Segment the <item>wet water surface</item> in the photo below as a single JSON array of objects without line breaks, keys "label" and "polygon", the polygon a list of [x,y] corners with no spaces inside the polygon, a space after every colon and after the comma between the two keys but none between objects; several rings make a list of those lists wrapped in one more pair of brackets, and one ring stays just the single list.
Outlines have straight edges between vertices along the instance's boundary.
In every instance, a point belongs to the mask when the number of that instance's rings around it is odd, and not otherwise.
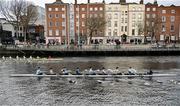
[{"label": "wet water surface", "polygon": [[151,68],[157,73],[162,73],[180,74],[180,57],[98,57],[86,57],[82,58],[74,57],[76,58],[71,57],[67,58],[63,58],[62,60],[50,61],[40,60],[42,61],[18,60],[0,60],[0,105],[15,106],[27,106],[31,105],[50,106],[87,106],[91,105],[96,106],[127,106],[131,105],[136,106],[142,105],[147,106],[155,106],[159,105],[166,106],[180,106],[180,76],[174,77],[169,77],[153,78],[152,80],[146,79],[137,78],[131,79],[124,78],[120,79],[84,79],[82,78],[70,79],[76,81],[75,83],[69,83],[69,79],[59,79],[51,80],[48,78],[44,78],[37,82],[37,78],[31,77],[23,77],[21,78],[9,77],[10,74],[31,73],[35,73],[36,68],[39,66],[46,72],[51,66],[55,72],[59,72],[64,66],[71,70],[75,69],[76,67],[80,67],[81,71],[92,66],[93,69],[101,69],[103,66],[107,69],[113,69],[117,66],[119,67],[121,72],[127,72],[128,67],[132,67],[138,70],[138,72],[146,72]]}]

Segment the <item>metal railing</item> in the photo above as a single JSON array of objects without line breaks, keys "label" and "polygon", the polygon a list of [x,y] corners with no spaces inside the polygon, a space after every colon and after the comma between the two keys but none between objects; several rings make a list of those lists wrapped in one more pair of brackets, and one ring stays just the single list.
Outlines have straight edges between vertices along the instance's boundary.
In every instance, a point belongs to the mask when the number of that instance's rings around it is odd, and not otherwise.
[{"label": "metal railing", "polygon": [[180,45],[176,45],[175,47],[168,46],[164,47],[153,47],[150,45],[97,45],[93,44],[95,45],[87,45],[77,46],[71,45],[67,46],[63,45],[51,45],[53,46],[40,45],[36,46],[32,45],[20,45],[22,46],[16,45],[6,45],[8,46],[2,45],[1,48],[5,48],[9,50],[35,50],[52,51],[154,51],[175,50],[173,51],[178,50],[180,50]]}]

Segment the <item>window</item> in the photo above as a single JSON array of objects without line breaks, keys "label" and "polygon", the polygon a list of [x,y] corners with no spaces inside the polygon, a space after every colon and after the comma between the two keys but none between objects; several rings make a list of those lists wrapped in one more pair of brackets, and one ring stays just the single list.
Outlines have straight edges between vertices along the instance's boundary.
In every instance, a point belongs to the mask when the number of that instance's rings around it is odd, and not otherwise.
[{"label": "window", "polygon": [[108,27],[111,27],[111,21],[108,21]]},{"label": "window", "polygon": [[93,8],[91,6],[90,11],[93,11]]},{"label": "window", "polygon": [[76,22],[76,26],[79,26],[79,22]]},{"label": "window", "polygon": [[94,14],[94,17],[98,17],[98,15],[96,14]]},{"label": "window", "polygon": [[139,12],[138,17],[138,19],[142,19],[142,16]]},{"label": "window", "polygon": [[101,7],[98,9],[101,11],[103,11],[103,8]]},{"label": "window", "polygon": [[52,14],[49,14],[49,18],[52,18],[53,17]]},{"label": "window", "polygon": [[124,23],[124,18],[121,18],[121,23]]},{"label": "window", "polygon": [[55,11],[58,11],[58,8],[55,8]]},{"label": "window", "polygon": [[175,10],[171,10],[171,13],[174,14],[175,14]]},{"label": "window", "polygon": [[108,10],[111,10],[113,8],[109,7]]},{"label": "window", "polygon": [[155,18],[156,18],[156,14],[152,14],[152,17]]},{"label": "window", "polygon": [[65,18],[65,14],[62,14],[62,18]]},{"label": "window", "polygon": [[49,30],[49,36],[52,36],[52,30]]},{"label": "window", "polygon": [[56,27],[57,27],[61,24],[58,22],[55,23]]},{"label": "window", "polygon": [[60,35],[59,34],[59,30],[56,30],[56,36]]},{"label": "window", "polygon": [[171,18],[170,16],[171,22],[175,22],[175,16],[171,16]]},{"label": "window", "polygon": [[162,14],[165,14],[166,12],[166,10],[162,10]]},{"label": "window", "polygon": [[135,27],[135,22],[132,22],[132,27]]},{"label": "window", "polygon": [[132,18],[135,19],[136,19],[136,16],[134,12]]},{"label": "window", "polygon": [[111,29],[108,29],[108,36],[111,36]]},{"label": "window", "polygon": [[150,8],[147,8],[146,11],[150,11]]},{"label": "window", "polygon": [[118,14],[116,12],[114,15],[114,19],[118,19]]},{"label": "window", "polygon": [[125,18],[125,23],[127,23],[127,18]]},{"label": "window", "polygon": [[85,14],[82,14],[82,18],[85,18]]},{"label": "window", "polygon": [[65,8],[62,8],[62,11],[65,11]]},{"label": "window", "polygon": [[79,11],[79,8],[76,8],[76,11]]},{"label": "window", "polygon": [[82,26],[85,26],[85,22],[82,22]]},{"label": "window", "polygon": [[93,9],[96,11],[99,9],[96,7]]},{"label": "window", "polygon": [[85,11],[85,8],[80,9],[83,11]]},{"label": "window", "polygon": [[134,12],[136,10],[134,6],[133,9]]},{"label": "window", "polygon": [[125,32],[127,32],[127,26],[125,26]]},{"label": "window", "polygon": [[150,14],[146,14],[146,17],[147,19],[150,18]]},{"label": "window", "polygon": [[52,27],[53,26],[53,22],[49,22],[49,27]]},{"label": "window", "polygon": [[162,22],[166,22],[166,17],[164,16],[162,16]]},{"label": "window", "polygon": [[56,14],[55,17],[58,18],[59,18],[59,14]]},{"label": "window", "polygon": [[132,29],[132,35],[135,35],[135,29]]},{"label": "window", "polygon": [[149,26],[149,21],[148,22],[147,20],[146,25]]},{"label": "window", "polygon": [[114,34],[112,35],[117,36],[117,29],[114,29]]},{"label": "window", "polygon": [[88,15],[91,17],[93,17],[93,14]]},{"label": "window", "polygon": [[142,10],[139,6],[138,10],[141,11]]},{"label": "window", "polygon": [[121,30],[123,33],[124,29],[124,26],[121,26]]},{"label": "window", "polygon": [[162,32],[165,32],[166,30],[165,24],[162,24]]},{"label": "window", "polygon": [[65,36],[66,35],[66,31],[64,30],[62,30],[62,36]]},{"label": "window", "polygon": [[152,22],[152,23],[153,28],[155,23],[153,22]]},{"label": "window", "polygon": [[103,14],[99,14],[100,17],[103,17]]},{"label": "window", "polygon": [[171,28],[170,26],[171,32],[174,31],[174,24],[171,24]]},{"label": "window", "polygon": [[156,8],[151,9],[154,11],[156,11]]},{"label": "window", "polygon": [[114,27],[118,27],[118,22],[116,20],[114,23]]},{"label": "window", "polygon": [[79,16],[80,15],[76,14],[76,18],[79,18]]},{"label": "window", "polygon": [[124,11],[122,11],[122,17],[124,15]]},{"label": "window", "polygon": [[48,11],[52,11],[52,8],[48,8]]},{"label": "window", "polygon": [[125,11],[125,15],[128,15],[128,13],[129,12]]},{"label": "window", "polygon": [[66,23],[64,22],[62,22],[62,26],[66,26]]}]

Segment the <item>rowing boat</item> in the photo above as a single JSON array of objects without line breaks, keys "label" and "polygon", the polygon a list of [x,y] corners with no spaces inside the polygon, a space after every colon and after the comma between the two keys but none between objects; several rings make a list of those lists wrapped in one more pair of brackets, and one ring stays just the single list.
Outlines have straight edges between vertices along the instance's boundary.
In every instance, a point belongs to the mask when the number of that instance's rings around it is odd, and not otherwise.
[{"label": "rowing boat", "polygon": [[174,77],[179,75],[175,74],[160,74],[146,75],[140,75],[142,74],[138,75],[48,75],[42,74],[44,75],[29,74],[11,74],[10,77],[53,77],[68,78],[116,78],[131,77]]}]

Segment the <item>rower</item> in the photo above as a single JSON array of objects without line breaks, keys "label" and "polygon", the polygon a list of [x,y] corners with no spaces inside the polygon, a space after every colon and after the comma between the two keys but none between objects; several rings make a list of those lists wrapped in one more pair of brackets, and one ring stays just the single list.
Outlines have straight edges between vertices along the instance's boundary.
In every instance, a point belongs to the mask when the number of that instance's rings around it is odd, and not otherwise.
[{"label": "rower", "polygon": [[49,71],[50,75],[55,75],[55,74],[52,68],[50,68]]},{"label": "rower", "polygon": [[95,71],[91,68],[93,67],[90,67],[89,72],[90,75],[96,75]]},{"label": "rower", "polygon": [[36,75],[43,75],[42,70],[41,72],[40,67],[38,67],[38,69],[36,71]]},{"label": "rower", "polygon": [[113,74],[117,74],[119,71],[119,67],[116,67],[113,73]]},{"label": "rower", "polygon": [[149,72],[147,72],[148,75],[152,75],[153,73],[152,69],[150,68]]},{"label": "rower", "polygon": [[82,75],[80,72],[80,70],[78,66],[76,69],[76,75]]},{"label": "rower", "polygon": [[131,67],[129,67],[128,72],[129,75],[134,75],[138,72],[136,70]]},{"label": "rower", "polygon": [[64,75],[69,75],[68,71],[67,70],[65,66],[62,70]]},{"label": "rower", "polygon": [[101,69],[102,73],[102,75],[107,75],[107,74],[104,67],[102,67],[102,71]]}]

